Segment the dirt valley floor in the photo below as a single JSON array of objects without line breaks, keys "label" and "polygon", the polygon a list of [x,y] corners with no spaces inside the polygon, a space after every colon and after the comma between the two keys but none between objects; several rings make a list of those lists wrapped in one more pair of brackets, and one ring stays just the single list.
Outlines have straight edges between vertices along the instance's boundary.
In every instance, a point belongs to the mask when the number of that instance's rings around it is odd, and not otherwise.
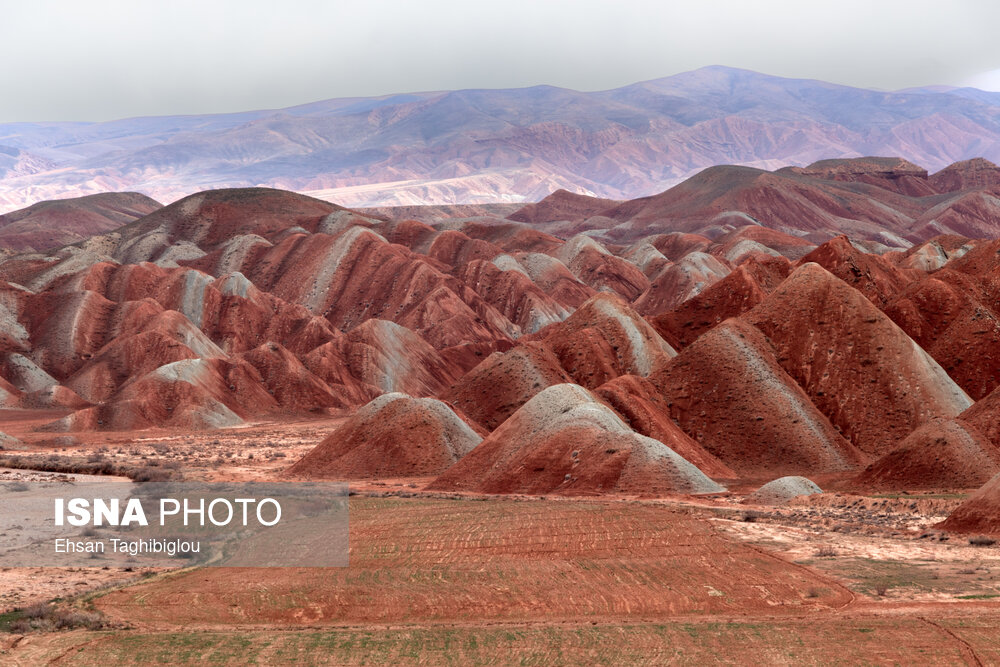
[{"label": "dirt valley floor", "polygon": [[[717,495],[654,498],[490,495],[425,490],[431,477],[372,480],[350,484],[350,567],[334,569],[53,570],[8,568],[0,572],[4,589],[0,662],[15,665],[58,664],[277,664],[644,664],[721,662],[735,664],[995,664],[1000,661],[1000,549],[986,541],[933,529],[967,494],[958,490],[916,494],[853,495],[834,476],[820,481],[828,491],[776,505],[755,504],[749,494],[760,485],[749,481]],[[154,431],[55,438],[7,424],[33,451],[8,454],[6,464],[65,470],[90,466],[182,470],[186,479],[255,480],[275,476],[341,419],[330,418],[179,435]],[[63,615],[74,611],[85,619],[65,630],[17,632],[17,622],[33,604],[53,599]],[[4,480],[38,478],[42,473],[6,468]]]}]

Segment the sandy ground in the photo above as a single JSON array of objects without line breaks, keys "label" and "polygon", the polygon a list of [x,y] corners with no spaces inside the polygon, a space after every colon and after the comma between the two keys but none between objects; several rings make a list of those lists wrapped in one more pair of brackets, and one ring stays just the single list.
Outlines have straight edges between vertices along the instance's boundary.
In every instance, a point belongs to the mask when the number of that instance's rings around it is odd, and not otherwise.
[{"label": "sandy ground", "polygon": [[[848,644],[875,627],[885,641],[858,644],[859,656],[906,662],[915,657],[899,646],[921,646],[920,657],[982,665],[1000,629],[1000,547],[971,545],[967,536],[947,535],[933,528],[968,491],[943,490],[932,494],[867,497],[840,491],[799,499],[779,508],[745,504],[758,479],[732,486],[736,491],[704,498],[548,498],[424,492],[429,477],[351,482],[351,567],[335,571],[201,570],[143,578],[143,572],[86,568],[0,570],[0,611],[40,601],[98,592],[93,604],[112,621],[129,627],[112,633],[65,632],[14,637],[0,633],[0,655],[32,665],[35,659],[85,664],[128,662],[127,642],[138,641],[149,650],[176,651],[179,637],[203,648],[188,657],[194,662],[216,654],[222,664],[239,664],[230,642],[280,662],[302,650],[301,641],[330,653],[358,641],[376,653],[343,653],[344,664],[378,659],[439,665],[466,654],[469,664],[501,664],[505,649],[541,656],[539,665],[559,654],[569,661],[612,664],[617,656],[594,647],[625,640],[649,648],[645,655],[669,658],[660,642],[672,642],[688,658],[729,655],[733,647],[715,641],[751,623],[751,641],[794,642],[817,627]],[[206,433],[165,432],[57,434],[34,432],[33,426],[52,418],[24,411],[0,428],[28,443],[29,451],[8,453],[43,466],[108,461],[118,467],[157,469],[188,480],[259,480],[276,478],[339,424],[339,418],[261,423]],[[59,474],[0,470],[0,479],[60,479]],[[495,648],[485,654],[474,638],[496,631]],[[807,662],[824,662],[819,652],[801,656]],[[838,488],[838,479],[824,479],[823,488]],[[647,664],[641,656],[623,662]]]},{"label": "sandy ground", "polygon": [[[118,568],[59,568],[49,567],[27,568],[4,568],[0,569],[0,613],[59,597],[63,598],[91,592],[138,579],[148,570],[142,568],[125,570]],[[0,484],[11,482],[39,483],[50,482],[60,484],[74,482],[128,482],[127,478],[102,477],[86,475],[51,473],[0,468]],[[5,543],[5,535],[0,533],[0,547]]]}]

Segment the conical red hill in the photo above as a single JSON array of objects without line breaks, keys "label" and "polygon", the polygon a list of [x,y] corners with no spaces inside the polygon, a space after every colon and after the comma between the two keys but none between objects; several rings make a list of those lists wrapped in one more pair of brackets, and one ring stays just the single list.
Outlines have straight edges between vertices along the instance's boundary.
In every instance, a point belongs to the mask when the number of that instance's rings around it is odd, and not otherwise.
[{"label": "conical red hill", "polygon": [[531,223],[562,221],[580,221],[593,216],[622,203],[619,201],[594,197],[570,192],[560,188],[537,203],[530,203],[508,216],[509,220]]},{"label": "conical red hill", "polygon": [[357,376],[359,369],[350,367],[349,361],[353,346],[342,332],[333,340],[329,341],[309,352],[303,359],[303,364],[310,372],[323,381],[344,404],[357,407],[363,405],[383,392],[373,384],[364,382]]},{"label": "conical red hill", "polygon": [[32,357],[42,367],[58,379],[63,380],[81,368],[89,357],[97,352],[108,339],[111,319],[115,308],[114,304],[95,292],[89,291],[57,293],[48,292],[31,296],[27,301],[22,319],[24,325],[31,334],[33,349]]},{"label": "conical red hill", "polygon": [[219,277],[210,288],[219,292],[221,301],[217,311],[206,311],[202,326],[212,339],[218,341],[228,353],[244,352],[270,341],[278,342],[296,355],[302,355],[336,337],[338,332],[326,319],[316,316],[301,305],[288,303],[267,293],[260,292],[240,273],[236,272]]},{"label": "conical red hill", "polygon": [[28,357],[19,353],[8,354],[0,367],[0,375],[12,385],[18,392],[36,392],[59,384],[58,380],[47,372]]},{"label": "conical red hill", "polygon": [[188,359],[225,357],[224,353],[197,329],[182,315],[174,311],[163,311],[148,322],[144,331],[136,334],[126,334],[115,337],[89,360],[84,367],[67,381],[67,385],[88,400],[95,402],[106,401],[122,386],[130,380],[145,375],[166,364]]},{"label": "conical red hill", "polygon": [[794,261],[813,250],[815,246],[805,239],[773,229],[756,225],[747,225],[734,230],[717,239],[710,253],[718,256],[735,265],[743,262],[742,258],[756,251],[762,245],[766,254],[776,253]]},{"label": "conical red hill", "polygon": [[117,244],[114,254],[116,260],[128,262],[150,261],[157,259],[163,250],[178,242],[189,242],[207,250],[236,236],[253,234],[267,238],[289,228],[301,227],[312,233],[329,213],[345,209],[330,203],[291,192],[266,188],[244,188],[211,190],[191,195],[156,211],[115,232]]},{"label": "conical red hill", "polygon": [[442,395],[443,399],[453,404],[488,430],[492,431],[532,397],[547,387],[572,381],[570,377],[562,368],[557,357],[542,343],[526,341],[505,353],[495,353],[466,374],[450,389]]},{"label": "conical red hill", "polygon": [[652,318],[651,323],[660,335],[675,348],[682,348],[690,344],[706,331],[730,318],[743,314],[764,300],[766,294],[757,281],[747,268],[740,266],[724,278],[682,304],[674,310],[662,313]]},{"label": "conical red hill", "polygon": [[964,254],[949,261],[949,268],[971,275],[979,277],[985,280],[996,275],[997,270],[1000,266],[1000,240],[978,241]]},{"label": "conical red hill", "polygon": [[312,313],[325,317],[336,327],[348,330],[370,318],[389,319],[416,332],[437,349],[475,342],[490,342],[519,335],[519,329],[462,282],[402,246],[387,243],[380,235],[362,227],[353,227],[335,237],[322,234],[292,236],[267,251],[254,266],[245,267],[241,270],[253,283],[286,301],[305,305]]},{"label": "conical red hill", "polygon": [[232,363],[221,359],[188,359],[167,364],[129,382],[104,404],[76,412],[50,425],[49,430],[127,430],[162,426],[193,429],[210,429],[240,424],[245,418],[260,416],[276,410],[277,404],[264,389],[259,374],[245,362]]},{"label": "conical red hill", "polygon": [[470,237],[487,241],[510,253],[521,252],[553,253],[564,244],[563,240],[533,228],[529,225],[512,221],[500,223],[492,221],[485,222],[472,222],[464,225],[463,232]]},{"label": "conical red hill", "polygon": [[391,221],[380,226],[378,231],[391,243],[403,245],[422,254],[426,254],[427,249],[440,233],[428,224],[414,220],[403,219]]},{"label": "conical red hill", "polygon": [[670,260],[674,262],[693,252],[707,252],[712,244],[710,239],[702,235],[676,232],[661,234],[656,234],[645,239]]},{"label": "conical red hill", "polygon": [[453,383],[460,373],[419,336],[405,327],[384,320],[372,319],[344,334],[338,332],[334,338],[310,351],[303,359],[304,366],[328,385],[336,396],[347,405],[362,405],[381,393],[400,392],[419,397],[435,396]]},{"label": "conical red hill", "polygon": [[19,402],[20,407],[41,409],[52,408],[67,408],[77,410],[89,407],[90,403],[83,399],[70,388],[60,385],[53,385],[44,389],[22,395]]},{"label": "conical red hill", "polygon": [[863,462],[863,456],[839,434],[810,401],[808,396],[781,367],[763,335],[755,328],[738,320],[728,320],[700,337],[650,379],[668,401],[671,416],[683,430],[710,453],[737,472],[748,475],[789,474],[814,474],[855,469]]},{"label": "conical red hill", "polygon": [[854,247],[846,236],[839,236],[823,244],[798,261],[799,266],[812,262],[818,264],[838,278],[859,291],[880,308],[903,289],[908,282],[919,275],[899,268],[884,258],[863,252]]},{"label": "conical red hill", "polygon": [[477,447],[435,480],[428,488],[442,490],[463,490],[487,493],[518,493],[576,495],[615,493],[650,495],[712,493],[724,490],[690,463],[659,441],[634,433],[611,409],[599,402],[586,390],[576,385],[563,384],[550,387],[532,398]]},{"label": "conical red hill", "polygon": [[441,262],[447,266],[453,266],[477,260],[483,260],[487,261],[503,253],[501,247],[480,239],[473,239],[456,230],[446,230],[436,233],[428,246],[413,249]]},{"label": "conical red hill", "polygon": [[634,305],[637,311],[645,315],[653,315],[672,310],[729,274],[730,269],[716,258],[705,253],[695,252],[685,256],[676,263],[666,267],[650,281],[650,287],[635,300]]},{"label": "conical red hill", "polygon": [[27,208],[0,215],[0,247],[22,252],[40,251],[77,242],[88,237],[115,229],[161,208],[159,203],[142,194],[131,192],[112,193],[108,192],[66,199],[39,202]]},{"label": "conical red hill", "polygon": [[[236,272],[215,278],[195,270],[178,268],[169,269],[146,263],[120,266],[101,264],[90,267],[81,280],[81,286],[97,292],[113,302],[123,304],[133,301],[154,300],[166,309],[179,311],[193,324],[231,353],[245,352],[271,340],[278,342],[295,352],[305,352],[330,339],[334,330],[328,322],[312,314],[303,306],[288,303],[256,288],[243,274]],[[86,322],[94,318],[92,306],[82,317],[76,317],[74,321]],[[98,328],[107,331],[110,327],[103,320]]]},{"label": "conical red hill", "polygon": [[475,260],[456,269],[453,273],[510,321],[519,326],[522,333],[533,333],[550,324],[564,320],[570,313],[537,286],[512,256],[501,254],[489,261]]},{"label": "conical red hill", "polygon": [[985,484],[957,508],[952,513],[945,521],[934,527],[955,532],[973,533],[1000,534],[1000,473]]},{"label": "conical red hill", "polygon": [[768,294],[774,291],[781,282],[790,275],[794,268],[791,262],[783,257],[752,257],[742,262],[739,266],[752,276],[764,292]]},{"label": "conical red hill", "polygon": [[894,491],[924,489],[952,489],[979,488],[1000,470],[1000,450],[972,425],[960,419],[934,419],[907,436],[894,450],[875,461],[854,480],[859,489]]},{"label": "conical red hill", "polygon": [[897,442],[934,417],[955,417],[971,404],[971,400],[932,358],[863,295],[816,264],[808,263],[799,268],[758,306],[743,316],[767,335],[782,367],[806,392],[819,410],[864,453],[877,457],[889,452]]},{"label": "conical red hill", "polygon": [[445,403],[431,398],[417,399],[398,393],[388,393],[375,399],[360,409],[304,457],[289,469],[290,474],[309,478],[346,479],[381,477],[402,477],[438,474],[460,459],[480,443],[483,438]]},{"label": "conical red hill", "polygon": [[615,377],[628,374],[646,377],[676,354],[675,350],[659,336],[649,324],[616,295],[601,293],[590,299],[565,321],[544,330],[538,334],[550,347],[558,358],[562,366],[577,383],[589,388],[595,388]]},{"label": "conical red hill", "polygon": [[744,502],[751,504],[776,506],[785,505],[795,498],[806,495],[812,495],[822,493],[822,489],[816,484],[807,478],[799,476],[786,476],[772,481],[765,484],[752,493],[748,495]]},{"label": "conical red hill", "polygon": [[613,408],[633,430],[642,435],[658,440],[711,477],[717,479],[732,479],[737,477],[735,472],[693,440],[671,420],[669,407],[666,400],[659,394],[649,380],[632,375],[624,375],[601,385],[592,393]]},{"label": "conical red hill", "polygon": [[905,251],[896,261],[899,266],[929,273],[942,268],[950,261],[961,257],[973,248],[973,243],[967,238],[955,235],[939,235],[929,240],[914,246]]},{"label": "conical red hill", "polygon": [[536,285],[557,302],[566,308],[571,310],[576,308],[594,295],[596,290],[580,282],[573,274],[560,260],[547,254],[535,252],[518,252],[511,254]]},{"label": "conical red hill", "polygon": [[638,268],[648,277],[654,276],[660,273],[661,270],[672,263],[658,250],[650,243],[644,239],[634,243],[621,251],[620,256],[633,264]]},{"label": "conical red hill", "polygon": [[1000,384],[1000,356],[994,353],[1000,349],[1000,304],[991,304],[993,300],[979,285],[975,277],[945,268],[910,285],[884,308],[884,312],[934,358],[970,397],[977,400],[987,395]]},{"label": "conical red hill", "polygon": [[1000,193],[1000,186],[995,185],[987,189],[959,192],[930,208],[925,209],[912,224],[914,231],[907,235],[908,239],[921,241],[943,233],[954,234],[977,239],[996,238],[1000,229],[1000,203],[997,198]]},{"label": "conical red hill", "polygon": [[987,396],[978,401],[961,415],[961,419],[971,424],[990,440],[994,445],[1000,448],[1000,386]]},{"label": "conical red hill", "polygon": [[331,407],[347,407],[350,403],[332,391],[328,385],[304,367],[300,361],[284,347],[276,343],[269,342],[239,356],[258,371],[268,392],[282,408],[291,411],[303,411]]},{"label": "conical red hill", "polygon": [[449,364],[422,338],[405,327],[385,320],[371,319],[349,331],[346,337],[350,344],[347,353],[347,364],[356,378],[363,383],[375,386],[380,392],[399,392],[418,397],[433,396],[452,384],[458,376],[458,371]]},{"label": "conical red hill", "polygon": [[613,255],[599,243],[585,235],[578,235],[567,241],[554,255],[566,265],[579,281],[598,291],[611,291],[630,301],[636,298],[650,286],[649,280],[639,268],[627,261]]}]

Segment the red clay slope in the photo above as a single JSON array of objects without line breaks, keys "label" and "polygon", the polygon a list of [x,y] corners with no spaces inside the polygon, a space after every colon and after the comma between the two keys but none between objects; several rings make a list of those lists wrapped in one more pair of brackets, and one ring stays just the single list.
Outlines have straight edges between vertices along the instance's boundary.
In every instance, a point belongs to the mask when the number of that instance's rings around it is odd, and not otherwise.
[{"label": "red clay slope", "polygon": [[1000,473],[984,485],[957,508],[952,513],[945,521],[936,525],[937,528],[956,532],[975,533],[1000,534]]},{"label": "red clay slope", "polygon": [[737,472],[746,475],[797,474],[809,475],[855,469],[864,461],[864,457],[836,431],[826,418],[814,407],[806,394],[781,367],[763,335],[752,326],[735,319],[727,321],[703,335],[650,379],[666,399],[671,416],[683,430],[710,453]]},{"label": "red clay slope", "polygon": [[799,266],[810,262],[814,262],[859,291],[880,308],[903,289],[908,282],[917,276],[914,272],[901,269],[892,263],[878,256],[863,252],[854,247],[846,236],[839,236],[823,244],[805,256],[798,262]]},{"label": "red clay slope", "polygon": [[764,300],[766,293],[748,266],[740,266],[727,276],[686,301],[674,310],[661,313],[650,319],[651,324],[664,339],[675,348],[680,349],[690,344],[706,331],[727,319],[743,314]]},{"label": "red clay slope", "polygon": [[695,467],[660,442],[634,433],[611,409],[599,402],[586,390],[576,385],[564,384],[548,388],[531,399],[477,447],[430,484],[428,489],[473,491],[485,493],[517,493],[575,495],[619,493],[655,496],[673,494],[712,493],[724,490]]},{"label": "red clay slope", "polygon": [[442,395],[443,399],[453,404],[491,432],[529,400],[547,387],[573,381],[560,364],[559,360],[545,344],[537,342],[524,342],[505,353],[495,353],[471,370]]},{"label": "red clay slope", "polygon": [[647,235],[661,230],[665,221],[669,221],[671,229],[684,232],[697,232],[719,222],[735,218],[777,229],[787,227],[805,231],[836,230],[864,237],[875,236],[884,230],[903,232],[923,208],[911,198],[877,187],[819,179],[787,171],[769,172],[749,167],[722,165],[708,168],[665,192],[649,197],[627,201],[603,214],[630,225],[620,231],[622,238]]},{"label": "red clay slope", "polygon": [[986,397],[978,401],[961,415],[962,419],[972,424],[998,447],[1000,447],[1000,388],[997,388]]},{"label": "red clay slope", "polygon": [[738,477],[734,471],[690,438],[671,418],[669,404],[649,380],[632,375],[624,375],[608,382],[594,390],[593,394],[611,406],[633,430],[640,434],[660,441],[714,479],[730,479]]},{"label": "red clay slope", "polygon": [[7,248],[18,252],[39,251],[74,243],[94,235],[104,233],[132,222],[161,208],[161,204],[142,194],[131,192],[98,194],[75,198],[41,202],[24,209],[0,215],[0,248]]},{"label": "red clay slope", "polygon": [[605,199],[572,193],[560,188],[537,203],[528,204],[509,215],[508,219],[520,222],[533,223],[559,221],[580,221],[598,214],[621,203],[615,200]]},{"label": "red clay slope", "polygon": [[651,279],[649,288],[634,301],[634,308],[643,315],[652,316],[675,309],[689,299],[694,297],[729,274],[730,268],[711,255],[699,252],[692,252],[671,265],[665,267]]},{"label": "red clay slope", "polygon": [[289,474],[308,478],[344,479],[421,476],[441,473],[480,443],[483,438],[446,404],[431,398],[416,399],[399,393],[388,393],[377,398],[361,408],[290,469]]},{"label": "red clay slope", "polygon": [[931,175],[928,182],[939,192],[951,192],[972,189],[987,188],[1000,184],[1000,167],[986,159],[980,158],[968,160],[954,163]]},{"label": "red clay slope", "polygon": [[902,441],[893,451],[874,462],[854,480],[857,487],[866,491],[876,490],[891,491],[978,488],[1000,471],[1000,450],[972,425],[960,419],[935,419],[916,430]]},{"label": "red clay slope", "polygon": [[766,334],[783,369],[804,389],[818,409],[863,452],[876,458],[889,452],[897,442],[934,417],[955,417],[973,403],[924,350],[859,292],[814,263],[806,263],[795,270],[766,300],[742,317]]},{"label": "red clay slope", "polygon": [[594,388],[618,376],[629,374],[646,377],[676,354],[675,350],[659,336],[654,329],[619,297],[604,292],[590,299],[566,320],[542,330],[537,336],[547,344],[557,357],[563,369],[579,384],[588,388]]},{"label": "red clay slope", "polygon": [[987,395],[1000,384],[1000,305],[979,283],[975,277],[945,267],[908,286],[885,307],[884,312],[926,350],[971,397],[977,400]]}]

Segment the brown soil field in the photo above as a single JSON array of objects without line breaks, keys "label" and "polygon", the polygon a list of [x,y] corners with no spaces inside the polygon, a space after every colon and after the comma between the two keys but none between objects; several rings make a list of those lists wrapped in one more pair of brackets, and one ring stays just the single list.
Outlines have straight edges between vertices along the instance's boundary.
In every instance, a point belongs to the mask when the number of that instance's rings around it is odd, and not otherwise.
[{"label": "brown soil field", "polygon": [[303,626],[378,623],[457,623],[472,618],[483,621],[626,619],[683,615],[803,613],[812,609],[834,609],[852,602],[852,593],[813,572],[723,536],[689,510],[665,505],[594,502],[356,498],[351,504],[351,565],[344,569],[195,570],[109,594],[97,600],[97,608],[112,619],[154,628],[268,625]]},{"label": "brown soil field", "polygon": [[837,617],[818,623],[812,618],[706,620],[647,623],[582,624],[336,629],[144,632],[121,634],[71,632],[30,638],[19,643],[13,665],[131,665],[139,656],[147,664],[211,664],[226,665],[265,664],[338,665],[648,665],[759,664],[792,665],[891,664],[960,665],[995,664],[1000,657],[995,635],[1000,624],[999,616],[967,613],[961,615],[934,613],[928,615]]},{"label": "brown soil field", "polygon": [[[823,488],[844,490],[798,498],[779,508],[747,505],[744,498],[764,480],[743,480],[727,493],[701,498],[507,496],[423,491],[433,477],[368,480],[351,484],[350,566],[338,569],[202,569],[154,573],[90,570],[63,572],[10,569],[0,572],[5,591],[21,589],[21,595],[4,609],[53,598],[101,613],[110,629],[0,635],[0,664],[65,664],[300,664],[534,665],[557,664],[993,664],[1000,660],[1000,548],[970,545],[968,536],[948,535],[932,527],[964,500],[970,489],[863,497],[850,492],[850,474],[817,478]],[[84,462],[99,454],[117,465],[169,470],[188,479],[254,480],[274,477],[339,425],[343,418],[328,417],[289,423],[260,422],[239,428],[181,434],[162,431],[55,436],[8,424],[0,426],[30,444],[33,451],[8,453],[42,465],[53,456]],[[30,414],[17,417],[27,424],[37,422]]]}]

